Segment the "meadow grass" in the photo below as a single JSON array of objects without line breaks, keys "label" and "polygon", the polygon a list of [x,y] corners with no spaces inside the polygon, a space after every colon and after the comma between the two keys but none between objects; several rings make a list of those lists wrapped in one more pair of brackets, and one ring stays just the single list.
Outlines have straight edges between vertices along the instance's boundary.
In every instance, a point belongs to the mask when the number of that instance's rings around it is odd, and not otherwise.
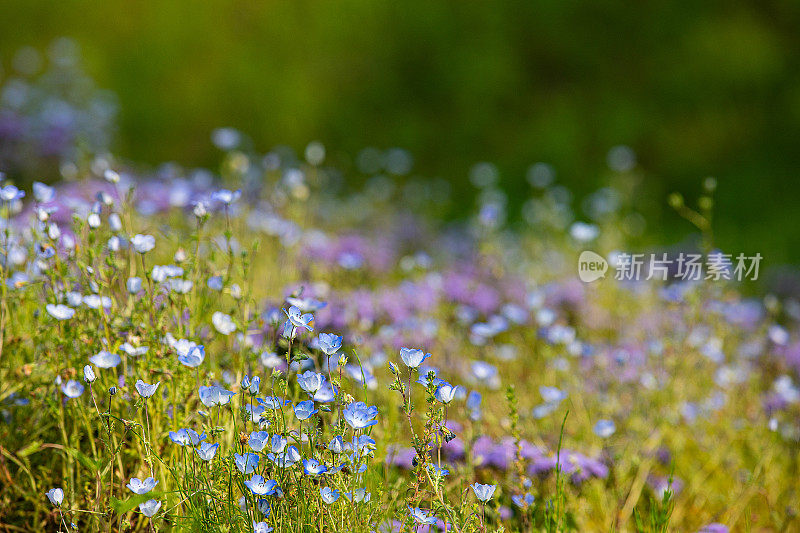
[{"label": "meadow grass", "polygon": [[726,281],[621,283],[611,278],[584,285],[577,278],[574,259],[583,247],[605,252],[626,247],[622,210],[595,222],[599,235],[581,243],[564,228],[562,195],[546,187],[537,194],[538,217],[531,227],[510,231],[492,213],[496,192],[487,187],[473,219],[454,230],[425,215],[427,193],[420,191],[414,208],[384,178],[348,195],[331,192],[337,173],[314,163],[228,150],[216,180],[167,167],[153,177],[112,170],[112,160],[97,159],[86,177],[49,187],[38,183],[26,196],[10,184],[2,189],[2,268],[0,272],[0,530],[11,531],[461,531],[797,531],[798,457],[795,315],[776,298],[746,299]]}]

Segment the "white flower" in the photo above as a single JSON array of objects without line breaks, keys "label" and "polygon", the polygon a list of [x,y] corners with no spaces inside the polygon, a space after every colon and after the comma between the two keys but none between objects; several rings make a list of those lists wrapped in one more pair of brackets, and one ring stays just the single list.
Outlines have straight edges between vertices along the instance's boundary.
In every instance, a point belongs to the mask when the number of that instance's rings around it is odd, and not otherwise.
[{"label": "white flower", "polygon": [[45,203],[49,202],[54,199],[55,195],[55,189],[43,183],[39,182],[33,182],[33,190],[34,196],[37,201],[41,203]]},{"label": "white flower", "polygon": [[206,203],[202,201],[198,201],[194,206],[193,210],[193,214],[198,218],[202,218],[206,216],[208,211],[207,212],[207,207]]},{"label": "white flower", "polygon": [[46,304],[46,310],[50,315],[58,320],[66,320],[72,318],[75,312],[74,309],[62,304]]},{"label": "white flower", "polygon": [[97,379],[95,373],[91,365],[86,364],[84,368],[84,378],[87,383],[92,383]]},{"label": "white flower", "polygon": [[139,379],[135,385],[136,389],[143,398],[148,398],[154,395],[158,388],[161,382],[157,382],[154,384],[148,384]]},{"label": "white flower", "polygon": [[101,220],[99,214],[95,213],[90,213],[87,218],[87,222],[89,227],[93,229],[99,228],[101,224]]},{"label": "white flower", "polygon": [[58,240],[60,238],[61,234],[59,226],[54,222],[47,225],[47,233],[49,238],[54,241]]},{"label": "white flower", "polygon": [[101,306],[105,308],[110,308],[112,304],[110,297],[102,297],[96,294],[90,294],[82,298],[83,303],[88,307],[92,309],[99,309]]},{"label": "white flower", "polygon": [[233,322],[231,317],[229,315],[219,312],[215,312],[212,317],[212,322],[214,326],[218,332],[224,335],[228,335],[235,331],[237,327]]},{"label": "white flower", "polygon": [[135,357],[140,356],[145,354],[149,351],[149,347],[143,346],[135,347],[128,342],[124,342],[120,347],[121,350],[125,352],[128,356]]},{"label": "white flower", "polygon": [[110,183],[115,184],[119,183],[120,179],[120,175],[112,169],[105,169],[103,176],[106,181]]},{"label": "white flower", "polygon": [[91,362],[100,368],[111,368],[115,367],[121,363],[121,359],[119,355],[105,350],[102,350],[90,358],[90,362]]},{"label": "white flower", "polygon": [[131,243],[137,253],[143,254],[150,251],[154,248],[155,244],[155,238],[150,235],[141,234],[137,234],[131,239]]},{"label": "white flower", "polygon": [[111,213],[108,219],[110,227],[112,231],[118,232],[122,230],[122,222],[120,217],[118,213]]}]

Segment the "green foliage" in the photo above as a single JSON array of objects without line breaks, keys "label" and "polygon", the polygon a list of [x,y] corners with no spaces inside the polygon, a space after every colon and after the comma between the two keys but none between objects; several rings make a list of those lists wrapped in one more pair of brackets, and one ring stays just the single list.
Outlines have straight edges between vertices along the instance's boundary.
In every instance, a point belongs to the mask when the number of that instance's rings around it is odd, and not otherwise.
[{"label": "green foliage", "polygon": [[450,213],[461,216],[472,195],[463,183],[469,167],[478,160],[497,161],[513,203],[526,189],[525,170],[534,160],[552,162],[564,182],[578,194],[591,192],[606,177],[605,154],[612,145],[627,144],[635,149],[646,172],[643,203],[654,232],[671,240],[683,236],[687,229],[661,207],[662,199],[675,189],[693,196],[696,180],[710,174],[720,178],[719,242],[726,249],[761,250],[776,264],[800,260],[800,224],[792,223],[799,192],[794,179],[800,160],[794,141],[800,133],[800,77],[793,65],[798,63],[800,7],[792,1],[702,3],[682,1],[641,3],[578,1],[440,3],[421,0],[378,2],[365,0],[241,3],[228,0],[137,3],[33,0],[1,3],[0,48],[5,77],[13,74],[12,55],[18,47],[30,45],[43,49],[57,36],[74,37],[84,50],[92,77],[119,96],[121,119],[118,152],[134,160],[154,164],[173,159],[188,166],[216,161],[208,139],[211,128],[230,125],[252,134],[254,145],[263,150],[281,142],[300,149],[313,139],[323,140],[342,166],[353,165],[348,156],[367,146],[402,146],[412,151],[423,174],[447,178],[456,194]]}]

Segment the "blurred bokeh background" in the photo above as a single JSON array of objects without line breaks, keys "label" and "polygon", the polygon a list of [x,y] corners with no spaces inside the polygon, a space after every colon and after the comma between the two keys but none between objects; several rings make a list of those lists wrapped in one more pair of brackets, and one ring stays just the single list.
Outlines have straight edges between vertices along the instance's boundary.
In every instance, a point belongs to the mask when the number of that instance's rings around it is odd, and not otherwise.
[{"label": "blurred bokeh background", "polygon": [[[729,252],[762,252],[766,265],[800,261],[800,4],[795,0],[658,1],[643,3],[583,0],[472,2],[377,2],[368,0],[265,2],[218,0],[191,2],[2,0],[0,4],[0,84],[37,67],[60,36],[77,42],[87,76],[112,95],[98,99],[117,110],[115,134],[108,147],[126,159],[152,164],[170,160],[188,166],[218,164],[219,152],[209,140],[212,129],[230,125],[248,134],[260,151],[282,143],[301,151],[309,141],[320,140],[344,167],[363,147],[403,147],[414,155],[414,173],[446,179],[453,185],[452,217],[459,217],[459,205],[471,205],[475,189],[467,179],[471,166],[482,160],[495,162],[512,204],[526,196],[529,165],[543,160],[556,170],[558,179],[580,197],[609,181],[608,150],[620,145],[632,147],[647,201],[649,233],[669,244],[692,230],[665,205],[670,191],[697,196],[706,175],[719,179],[715,227],[717,243]],[[91,112],[103,117],[107,109],[95,101]]]}]

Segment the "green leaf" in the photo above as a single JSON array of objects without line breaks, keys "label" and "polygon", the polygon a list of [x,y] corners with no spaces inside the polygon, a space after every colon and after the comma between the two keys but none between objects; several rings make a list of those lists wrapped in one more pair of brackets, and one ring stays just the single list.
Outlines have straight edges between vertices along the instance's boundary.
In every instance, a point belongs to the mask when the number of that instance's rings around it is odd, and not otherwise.
[{"label": "green leaf", "polygon": [[100,462],[95,461],[83,453],[79,450],[72,448],[65,448],[66,452],[81,463],[85,467],[93,472],[97,472],[100,467]]}]

